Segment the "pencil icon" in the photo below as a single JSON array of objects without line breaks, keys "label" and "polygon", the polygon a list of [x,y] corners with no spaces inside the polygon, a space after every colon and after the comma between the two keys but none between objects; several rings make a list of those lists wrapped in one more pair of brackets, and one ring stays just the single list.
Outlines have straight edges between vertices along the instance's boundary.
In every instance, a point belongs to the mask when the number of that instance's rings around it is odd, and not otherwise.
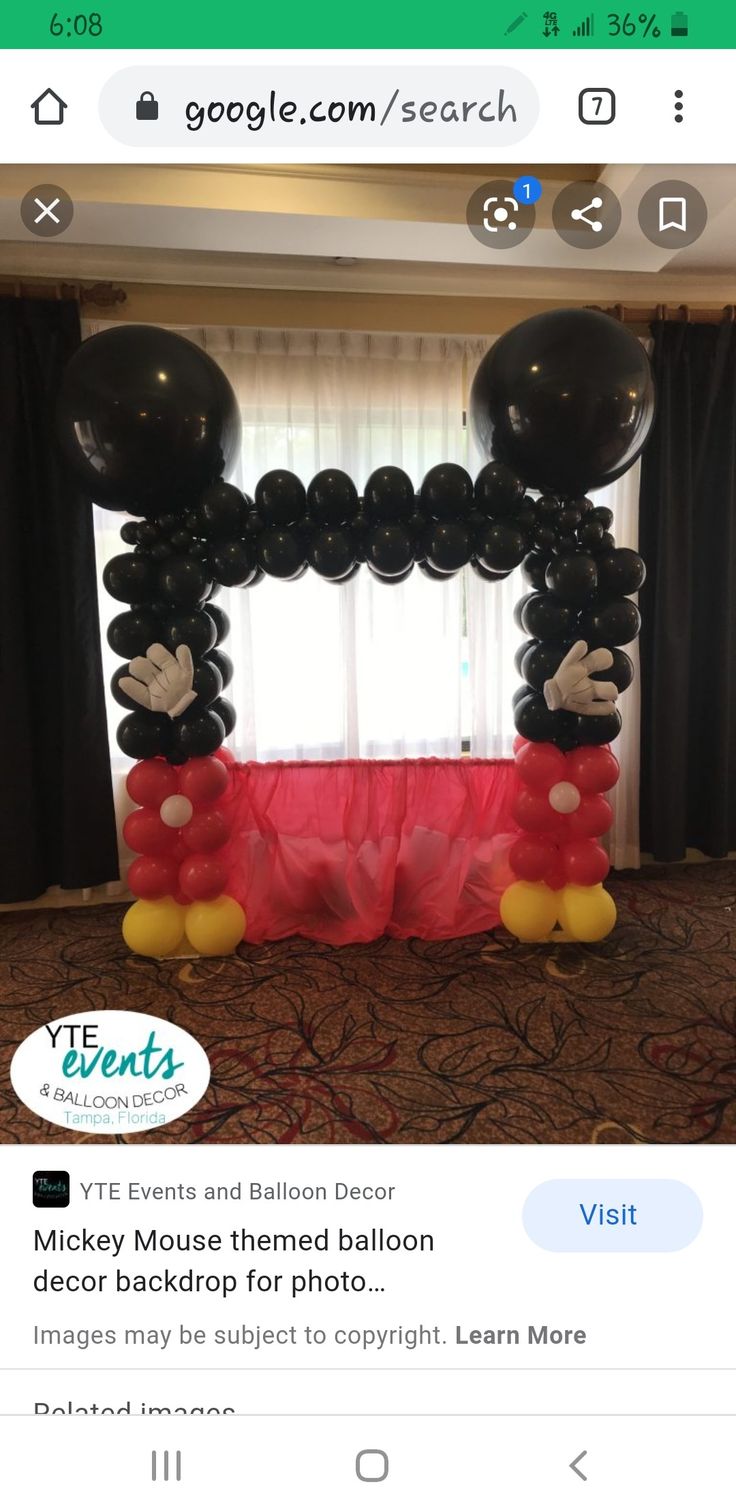
[{"label": "pencil icon", "polygon": [[508,35],[517,29],[527,18],[528,13],[522,12],[512,21],[506,29],[504,35]]}]

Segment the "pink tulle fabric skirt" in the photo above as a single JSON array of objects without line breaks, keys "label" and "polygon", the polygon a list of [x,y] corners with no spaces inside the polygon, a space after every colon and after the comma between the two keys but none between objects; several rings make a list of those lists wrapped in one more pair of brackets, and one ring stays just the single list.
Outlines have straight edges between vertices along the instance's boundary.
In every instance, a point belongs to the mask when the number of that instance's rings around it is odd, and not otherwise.
[{"label": "pink tulle fabric skirt", "polygon": [[486,930],[497,924],[499,897],[511,880],[506,852],[519,830],[510,813],[517,782],[512,761],[419,759],[399,761],[364,760],[325,762],[246,763],[234,766],[234,788],[229,806],[232,823],[230,892],[239,899],[247,914],[246,940],[258,942],[298,935],[336,945],[368,941],[385,934],[399,938],[446,939]]}]

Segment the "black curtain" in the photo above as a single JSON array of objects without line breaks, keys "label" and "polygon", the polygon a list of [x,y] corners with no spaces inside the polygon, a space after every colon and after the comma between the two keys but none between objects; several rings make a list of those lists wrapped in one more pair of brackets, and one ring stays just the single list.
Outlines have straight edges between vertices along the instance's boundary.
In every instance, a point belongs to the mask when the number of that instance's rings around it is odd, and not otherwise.
[{"label": "black curtain", "polygon": [[64,363],[80,343],[79,313],[73,302],[2,298],[0,306],[0,902],[31,900],[55,883],[67,888],[95,885],[118,877],[118,865],[101,660],[91,505],[78,496],[65,475],[54,441],[54,404]]},{"label": "black curtain", "polygon": [[642,615],[642,847],[664,862],[682,858],[688,845],[719,857],[736,848],[736,328],[731,321],[716,325],[662,321],[652,327],[658,410],[653,434],[644,456],[640,510],[640,546],[649,574],[640,596]]}]

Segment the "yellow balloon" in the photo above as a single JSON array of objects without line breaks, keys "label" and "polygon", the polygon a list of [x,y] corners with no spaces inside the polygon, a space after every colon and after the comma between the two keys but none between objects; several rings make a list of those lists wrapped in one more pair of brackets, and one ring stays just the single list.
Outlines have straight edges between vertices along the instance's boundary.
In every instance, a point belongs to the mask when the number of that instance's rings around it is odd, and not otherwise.
[{"label": "yellow balloon", "polygon": [[547,938],[557,922],[557,894],[542,882],[515,881],[503,894],[500,903],[500,911],[502,922],[512,935],[525,942],[537,942]]},{"label": "yellow balloon", "polygon": [[138,900],[128,910],[124,918],[122,927],[124,940],[131,950],[143,956],[160,957],[169,955],[177,949],[184,937],[185,909],[169,896],[158,900]]},{"label": "yellow balloon", "polygon": [[567,934],[575,940],[591,943],[604,939],[612,930],[616,922],[617,912],[614,900],[601,884],[586,886],[567,884],[557,896],[559,901],[559,922]]},{"label": "yellow balloon", "polygon": [[243,938],[246,925],[246,916],[240,904],[233,897],[223,894],[211,901],[200,901],[192,903],[186,910],[186,932],[189,942],[200,954],[208,956],[226,955],[232,953]]}]

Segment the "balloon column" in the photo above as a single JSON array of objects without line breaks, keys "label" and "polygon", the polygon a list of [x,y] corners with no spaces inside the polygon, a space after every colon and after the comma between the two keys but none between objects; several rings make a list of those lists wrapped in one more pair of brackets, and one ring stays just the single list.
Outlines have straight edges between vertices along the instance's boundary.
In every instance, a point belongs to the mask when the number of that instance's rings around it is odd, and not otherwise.
[{"label": "balloon column", "polygon": [[499,340],[480,365],[471,394],[471,416],[487,462],[475,480],[453,462],[433,466],[419,488],[395,465],[375,469],[360,493],[341,469],[323,469],[307,486],[287,470],[273,469],[258,482],[252,500],[223,479],[236,460],[241,430],[235,395],[221,370],[203,351],[176,334],[157,327],[118,326],[83,343],[66,370],[57,414],[61,444],[78,483],[97,504],[135,516],[120,529],[127,550],[108,561],[102,577],[109,594],[128,606],[110,624],[107,639],[123,661],[111,680],[113,696],[127,712],[116,733],[121,750],[137,761],[127,780],[136,808],[125,823],[125,840],[137,854],[128,876],[136,900],[123,922],[126,942],[142,955],[170,955],[186,940],[202,954],[228,953],[242,940],[246,916],[229,890],[231,772],[223,741],[235,724],[235,711],[223,694],[234,669],[222,647],[230,622],[214,600],[221,586],[250,588],[267,576],[294,582],[310,568],[330,583],[347,583],[364,565],[376,581],[402,583],[415,568],[441,582],[470,564],[482,581],[497,582],[521,565],[530,588],[516,612],[527,639],[516,657],[524,682],[515,699],[520,838],[510,853],[516,880],[502,897],[502,920],[520,939],[547,939],[557,926],[574,939],[599,939],[613,924],[616,910],[602,887],[608,861],[598,841],[612,821],[606,797],[619,771],[607,745],[621,727],[615,701],[632,678],[632,663],[622,648],[639,633],[639,613],[631,598],[645,578],[639,554],[614,546],[611,510],[594,506],[586,492],[614,480],[634,462],[646,439],[653,415],[652,379],[644,350],[620,324],[597,312],[560,310],[526,320]]},{"label": "balloon column", "polygon": [[527,486],[540,491],[535,501],[524,500],[535,520],[533,547],[521,565],[530,590],[516,608],[517,623],[527,638],[516,654],[523,683],[515,695],[516,765],[520,781],[515,816],[523,832],[508,857],[517,879],[503,894],[500,913],[507,928],[523,941],[559,937],[591,942],[603,938],[615,925],[615,904],[602,885],[610,866],[599,840],[612,825],[613,811],[605,795],[618,781],[619,767],[608,746],[622,728],[616,700],[633,678],[633,663],[623,648],[639,634],[640,614],[632,598],[645,580],[645,563],[635,550],[615,547],[612,510],[594,505],[588,494],[620,477],[638,457],[653,423],[654,397],[650,366],[643,348],[622,325],[597,311],[561,310],[533,317],[505,334],[483,359],[472,387],[471,412],[480,444],[518,472]]}]

